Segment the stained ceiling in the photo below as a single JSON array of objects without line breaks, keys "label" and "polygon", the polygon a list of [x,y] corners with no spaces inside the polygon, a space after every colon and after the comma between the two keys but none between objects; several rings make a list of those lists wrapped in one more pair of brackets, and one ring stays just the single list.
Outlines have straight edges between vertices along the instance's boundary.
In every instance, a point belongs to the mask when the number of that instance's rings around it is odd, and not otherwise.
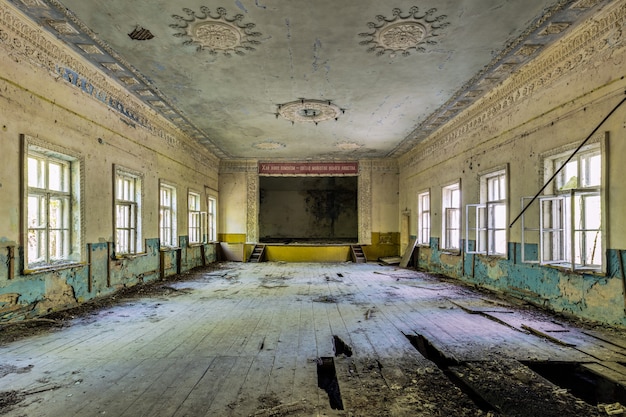
[{"label": "stained ceiling", "polygon": [[428,0],[383,2],[379,0],[281,0],[116,0],[96,1],[74,0],[9,0],[39,24],[70,45],[138,97],[221,158],[298,159],[348,159],[396,157],[407,151],[492,88],[582,21],[602,0]]}]

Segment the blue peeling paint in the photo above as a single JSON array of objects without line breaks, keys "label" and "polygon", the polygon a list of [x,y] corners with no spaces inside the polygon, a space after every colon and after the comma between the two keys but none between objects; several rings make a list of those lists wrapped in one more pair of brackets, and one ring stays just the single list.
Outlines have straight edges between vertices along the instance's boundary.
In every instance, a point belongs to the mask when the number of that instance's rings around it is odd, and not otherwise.
[{"label": "blue peeling paint", "polygon": [[[603,274],[573,272],[566,269],[522,262],[521,243],[508,243],[508,258],[489,257],[464,253],[452,254],[439,250],[439,238],[431,238],[427,254],[422,253],[419,257],[419,268],[453,277],[491,289],[512,295],[553,310],[609,324],[626,325],[624,294],[626,279],[624,273],[625,255],[623,250],[611,249],[607,251],[607,273]],[[537,245],[527,244],[524,248],[526,259],[537,259]],[[470,241],[468,247],[472,250],[475,242]]]},{"label": "blue peeling paint", "polygon": [[[161,279],[159,239],[147,239],[144,254],[116,259],[109,257],[111,250],[110,243],[102,242],[86,245],[85,264],[45,272],[22,275],[18,270],[23,263],[23,249],[18,247],[15,254],[15,267],[17,276],[9,279],[9,263],[8,250],[4,252],[0,250],[0,321],[37,317],[56,310],[70,307],[97,297],[109,295],[122,288]],[[175,274],[179,252],[181,255],[181,272],[199,266],[211,263],[218,259],[215,244],[189,247],[187,236],[180,236],[180,251],[171,251],[168,255]],[[171,267],[165,275],[170,275]]]}]

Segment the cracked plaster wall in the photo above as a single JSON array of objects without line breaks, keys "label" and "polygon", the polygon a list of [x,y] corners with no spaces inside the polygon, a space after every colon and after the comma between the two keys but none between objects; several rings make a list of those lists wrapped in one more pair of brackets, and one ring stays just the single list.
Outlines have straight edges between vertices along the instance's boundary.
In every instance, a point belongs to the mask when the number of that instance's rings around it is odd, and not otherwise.
[{"label": "cracked plaster wall", "polygon": [[[217,158],[174,129],[118,86],[33,24],[3,6],[0,11],[0,123],[0,140],[2,144],[0,155],[0,196],[0,320],[6,320],[33,317],[112,293],[121,288],[161,278],[158,233],[158,187],[160,179],[176,185],[179,211],[177,228],[183,245],[181,267],[183,271],[216,260],[216,253],[213,244],[205,245],[204,252],[200,247],[187,245],[187,220],[186,211],[188,190],[202,194],[202,210],[206,210],[206,194],[208,189],[217,198]],[[23,275],[23,249],[21,241],[20,208],[21,185],[20,180],[22,147],[19,135],[26,135],[52,147],[60,147],[83,159],[83,241],[81,245],[81,264],[75,267]],[[114,163],[144,174],[142,220],[145,253],[133,258],[112,259],[109,244],[113,239],[112,192]],[[67,81],[54,67],[74,68],[81,76],[120,98],[126,108],[134,108],[146,115],[145,126],[135,123],[117,110],[86,93],[84,88]],[[47,45],[47,50],[37,50],[40,45]]]},{"label": "cracked plaster wall", "polygon": [[[431,243],[426,247],[419,247],[417,257],[421,267],[514,295],[555,310],[605,323],[626,325],[624,295],[626,282],[623,269],[626,244],[626,188],[623,183],[626,173],[623,157],[626,153],[626,105],[621,106],[594,136],[601,140],[608,131],[608,138],[604,161],[608,166],[605,192],[608,197],[606,232],[606,273],[598,274],[573,273],[557,268],[521,263],[521,227],[519,222],[509,230],[507,259],[467,254],[448,254],[440,251],[442,204],[442,187],[456,181],[461,181],[462,206],[479,202],[479,175],[504,166],[509,168],[509,224],[522,209],[521,196],[534,196],[544,183],[542,155],[564,146],[581,143],[610,111],[623,99],[626,88],[623,71],[626,54],[626,1],[612,3],[560,41],[547,49],[476,103],[400,159],[400,207],[417,208],[417,194],[425,190],[431,191]],[[525,250],[537,253],[536,243],[528,245]],[[417,234],[417,222],[411,222],[411,235]],[[465,213],[463,209],[462,229],[465,224]]]}]

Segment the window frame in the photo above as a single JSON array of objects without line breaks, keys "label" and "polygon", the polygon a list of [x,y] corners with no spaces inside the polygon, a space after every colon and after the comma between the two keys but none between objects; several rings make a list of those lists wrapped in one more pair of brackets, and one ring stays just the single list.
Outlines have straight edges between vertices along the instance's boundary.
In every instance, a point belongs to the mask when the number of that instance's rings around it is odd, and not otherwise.
[{"label": "window frame", "polygon": [[[442,235],[440,241],[440,250],[456,253],[459,253],[461,249],[462,215],[461,210],[462,204],[461,181],[459,180],[442,187],[442,193],[441,197],[442,205],[442,219],[441,224]],[[456,246],[451,246],[449,241],[453,240],[451,235],[455,230],[458,235],[458,241],[456,242]],[[449,227],[449,223],[450,223],[455,212],[457,216],[456,223],[457,228]],[[458,206],[453,206],[454,202],[453,192],[458,191]]]},{"label": "window frame", "polygon": [[[602,140],[597,139],[581,148],[568,163],[576,162],[576,183],[559,189],[559,184],[567,184],[560,172],[547,189],[546,194],[539,196],[529,209],[533,207],[536,223],[531,222],[529,227],[524,213],[522,217],[522,262],[551,266],[577,272],[606,273],[607,264],[606,250],[608,239],[606,226],[608,218],[608,207],[606,194],[608,166],[606,151],[608,132]],[[591,229],[576,227],[577,211],[577,199],[585,197],[597,197],[599,206],[598,227]],[[559,161],[565,162],[577,146],[573,145],[556,149],[543,156],[544,178],[551,178],[558,167]],[[600,156],[599,183],[580,188],[582,158]],[[583,261],[583,250],[588,239],[581,240],[582,244],[577,244],[576,235],[595,231],[594,248],[600,246],[598,256],[600,264]],[[534,236],[538,246],[536,256],[527,256],[525,248],[529,233]],[[557,201],[561,208],[558,221],[554,223],[555,208],[548,206]],[[556,242],[545,237],[550,234],[558,234],[563,235]],[[562,259],[556,259],[547,251],[563,253]],[[522,208],[529,201],[531,197],[523,197]],[[598,234],[600,237],[598,245]]]},{"label": "window frame", "polygon": [[[177,222],[177,186],[173,183],[161,180],[159,183],[159,230],[160,246],[164,248],[176,248],[178,245]],[[163,192],[169,193],[169,205],[163,203]],[[164,225],[164,220],[163,216],[165,213],[169,213],[169,225]],[[168,229],[169,231],[167,239],[164,239],[164,229]]]},{"label": "window frame", "polygon": [[[84,240],[84,229],[81,222],[84,217],[84,205],[82,197],[84,186],[83,174],[84,170],[84,159],[81,155],[66,148],[26,135],[20,135],[23,162],[21,186],[22,218],[22,245],[24,249],[23,264],[23,272],[27,274],[79,265],[83,263],[84,252],[82,248]],[[31,158],[43,163],[45,171],[43,184],[30,185],[29,161]],[[37,244],[43,251],[43,258],[31,259],[29,243],[32,230],[37,230],[41,234],[45,235],[45,242]],[[29,223],[30,214],[29,203],[31,196],[38,199],[38,213],[43,215],[45,224],[40,227],[32,227]],[[52,200],[64,201],[61,215],[62,225],[55,227],[50,224],[50,215]],[[62,166],[61,189],[51,188],[49,180],[51,163]],[[53,251],[50,246],[52,233],[57,235],[59,231],[62,238],[61,257],[54,258]]]},{"label": "window frame", "polygon": [[[508,164],[483,173],[479,174],[480,196],[480,203],[466,205],[465,228],[465,249],[466,253],[504,258],[508,258],[508,252],[509,184]],[[498,247],[497,235],[504,233],[504,243],[502,247]],[[498,179],[497,193],[493,193],[492,179]],[[504,212],[497,216],[496,211],[500,208]],[[474,240],[474,247],[472,250],[469,243]]]},{"label": "window frame", "polygon": [[217,199],[214,195],[208,194],[207,197],[207,208],[206,217],[207,231],[206,242],[217,242],[217,210],[218,206]]},{"label": "window frame", "polygon": [[[143,214],[143,189],[144,177],[142,173],[119,165],[114,165],[113,172],[113,233],[115,253],[115,257],[127,257],[144,254],[143,236],[142,232]],[[132,199],[128,199],[123,195],[119,198],[118,180],[125,179],[132,182],[132,189],[128,189],[128,197],[132,197]],[[120,226],[119,224],[121,209],[128,212],[127,226]],[[118,234],[120,230],[125,231],[127,243],[123,247]]]},{"label": "window frame", "polygon": [[[187,194],[188,229],[188,245],[198,245],[206,243],[206,232],[204,224],[206,221],[206,214],[202,211],[201,206],[202,197],[201,193],[190,189]],[[193,196],[195,203],[193,209],[191,206],[191,200]]]},{"label": "window frame", "polygon": [[421,246],[430,246],[430,241],[432,225],[431,220],[431,196],[430,189],[419,192],[417,195],[417,200],[418,206],[417,211],[418,215],[417,230],[417,244]]}]

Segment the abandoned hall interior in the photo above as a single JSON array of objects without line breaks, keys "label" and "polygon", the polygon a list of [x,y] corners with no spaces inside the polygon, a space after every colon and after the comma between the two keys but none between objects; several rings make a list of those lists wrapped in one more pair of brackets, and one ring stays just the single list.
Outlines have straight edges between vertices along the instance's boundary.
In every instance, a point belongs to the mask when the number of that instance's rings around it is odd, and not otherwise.
[{"label": "abandoned hall interior", "polygon": [[401,0],[391,1],[161,0],[1,0],[0,15],[0,332],[7,334],[26,324],[51,328],[0,342],[0,411],[8,415],[221,416],[349,415],[354,416],[439,416],[626,415],[626,305],[626,164],[626,0]]}]

